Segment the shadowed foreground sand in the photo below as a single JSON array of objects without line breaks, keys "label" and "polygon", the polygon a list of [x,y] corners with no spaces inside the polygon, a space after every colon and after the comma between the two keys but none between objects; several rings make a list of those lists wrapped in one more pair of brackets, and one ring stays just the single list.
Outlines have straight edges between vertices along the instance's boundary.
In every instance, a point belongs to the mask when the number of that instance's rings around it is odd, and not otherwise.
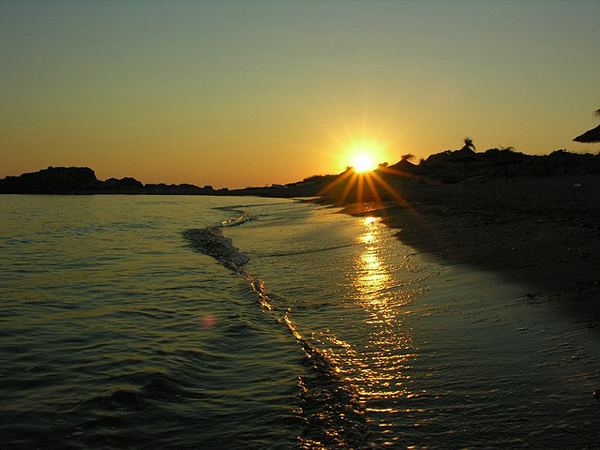
[{"label": "shadowed foreground sand", "polygon": [[388,202],[384,205],[351,205],[341,211],[348,214],[381,216],[384,223],[399,230],[397,235],[402,241],[420,251],[434,254],[452,263],[466,264],[482,270],[491,270],[512,281],[516,281],[530,286],[532,298],[552,295],[580,320],[584,320],[594,327],[600,326],[600,175],[587,175],[574,177],[520,178],[469,185],[422,185],[410,183],[400,194],[407,203]]}]

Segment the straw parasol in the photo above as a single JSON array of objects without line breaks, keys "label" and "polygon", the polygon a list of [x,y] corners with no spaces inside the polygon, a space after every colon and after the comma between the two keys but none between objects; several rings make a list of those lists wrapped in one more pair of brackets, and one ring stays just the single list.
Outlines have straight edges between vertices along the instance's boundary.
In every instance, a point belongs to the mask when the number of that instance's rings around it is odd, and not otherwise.
[{"label": "straw parasol", "polygon": [[[600,142],[600,125],[595,128],[591,129],[579,136],[574,138],[573,141],[585,143],[596,143]],[[594,112],[595,115],[600,117],[600,108]]]},{"label": "straw parasol", "polygon": [[600,142],[600,125],[588,131],[579,136],[574,138],[573,141],[585,143],[596,143]]},{"label": "straw parasol", "polygon": [[403,180],[403,187],[406,188],[406,179],[409,177],[413,177],[419,170],[418,166],[408,161],[415,156],[411,154],[407,154],[401,156],[401,161],[389,167],[389,169],[393,170],[395,174],[402,176]]}]

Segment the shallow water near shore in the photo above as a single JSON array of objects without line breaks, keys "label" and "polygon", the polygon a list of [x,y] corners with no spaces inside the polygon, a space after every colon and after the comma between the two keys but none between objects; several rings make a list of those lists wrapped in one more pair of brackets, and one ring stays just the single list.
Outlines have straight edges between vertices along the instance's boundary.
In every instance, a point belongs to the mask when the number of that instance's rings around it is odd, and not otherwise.
[{"label": "shallow water near shore", "polygon": [[337,215],[335,209],[289,200],[244,198],[146,196],[3,196],[1,205],[2,265],[0,273],[0,429],[4,448],[217,448],[409,448],[413,449],[484,448],[598,448],[597,431],[600,404],[591,394],[600,384],[598,333],[557,314],[552,298],[539,298],[525,286],[510,284],[495,276],[441,263],[402,244],[376,218]]}]

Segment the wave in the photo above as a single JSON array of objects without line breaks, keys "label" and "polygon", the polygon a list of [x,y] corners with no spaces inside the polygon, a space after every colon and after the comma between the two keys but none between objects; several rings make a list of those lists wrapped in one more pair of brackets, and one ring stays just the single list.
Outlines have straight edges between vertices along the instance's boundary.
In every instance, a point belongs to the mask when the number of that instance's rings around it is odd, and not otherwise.
[{"label": "wave", "polygon": [[[336,365],[322,352],[301,335],[291,318],[291,310],[282,310],[275,307],[265,287],[264,281],[253,275],[244,268],[250,258],[233,245],[232,240],[224,235],[222,229],[225,225],[210,228],[185,230],[183,234],[193,249],[212,257],[225,267],[245,277],[258,297],[260,305],[271,314],[275,321],[286,326],[300,345],[304,354],[304,365],[310,369],[307,373],[300,376],[298,386],[301,390],[298,395],[300,403],[298,413],[304,425],[304,430],[299,438],[304,449],[336,448],[345,449],[365,447],[369,431],[366,422],[364,405],[360,402],[357,388],[342,378]],[[225,223],[236,223],[246,215],[242,215],[232,222],[225,221]],[[280,299],[285,300],[280,296],[276,296]]]},{"label": "wave", "polygon": [[212,257],[228,269],[239,273],[243,273],[243,266],[249,261],[249,257],[243,253],[233,245],[232,240],[224,236],[221,228],[215,227],[210,227],[203,229],[192,229],[184,231],[183,235],[189,242],[194,249],[200,252]]},{"label": "wave", "polygon": [[231,206],[227,207],[218,207],[213,209],[216,209],[228,211],[231,211],[239,213],[239,216],[221,222],[221,226],[224,227],[235,226],[240,225],[244,223],[249,220],[253,220],[253,218],[247,211],[238,209],[237,210],[238,206]]}]

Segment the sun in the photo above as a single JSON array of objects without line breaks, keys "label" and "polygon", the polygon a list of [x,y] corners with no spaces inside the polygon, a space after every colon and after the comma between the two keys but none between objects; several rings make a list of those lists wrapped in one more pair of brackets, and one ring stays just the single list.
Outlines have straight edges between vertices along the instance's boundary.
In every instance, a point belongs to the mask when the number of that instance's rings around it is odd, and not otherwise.
[{"label": "sun", "polygon": [[377,168],[377,162],[373,158],[373,157],[366,153],[361,153],[354,156],[351,166],[353,167],[354,171],[358,173],[362,173],[372,171]]},{"label": "sun", "polygon": [[384,152],[385,145],[375,140],[365,138],[363,139],[352,139],[344,146],[345,148],[344,152],[340,155],[346,162],[347,166],[352,167],[354,173],[364,173],[373,171],[378,168],[380,162]]}]

